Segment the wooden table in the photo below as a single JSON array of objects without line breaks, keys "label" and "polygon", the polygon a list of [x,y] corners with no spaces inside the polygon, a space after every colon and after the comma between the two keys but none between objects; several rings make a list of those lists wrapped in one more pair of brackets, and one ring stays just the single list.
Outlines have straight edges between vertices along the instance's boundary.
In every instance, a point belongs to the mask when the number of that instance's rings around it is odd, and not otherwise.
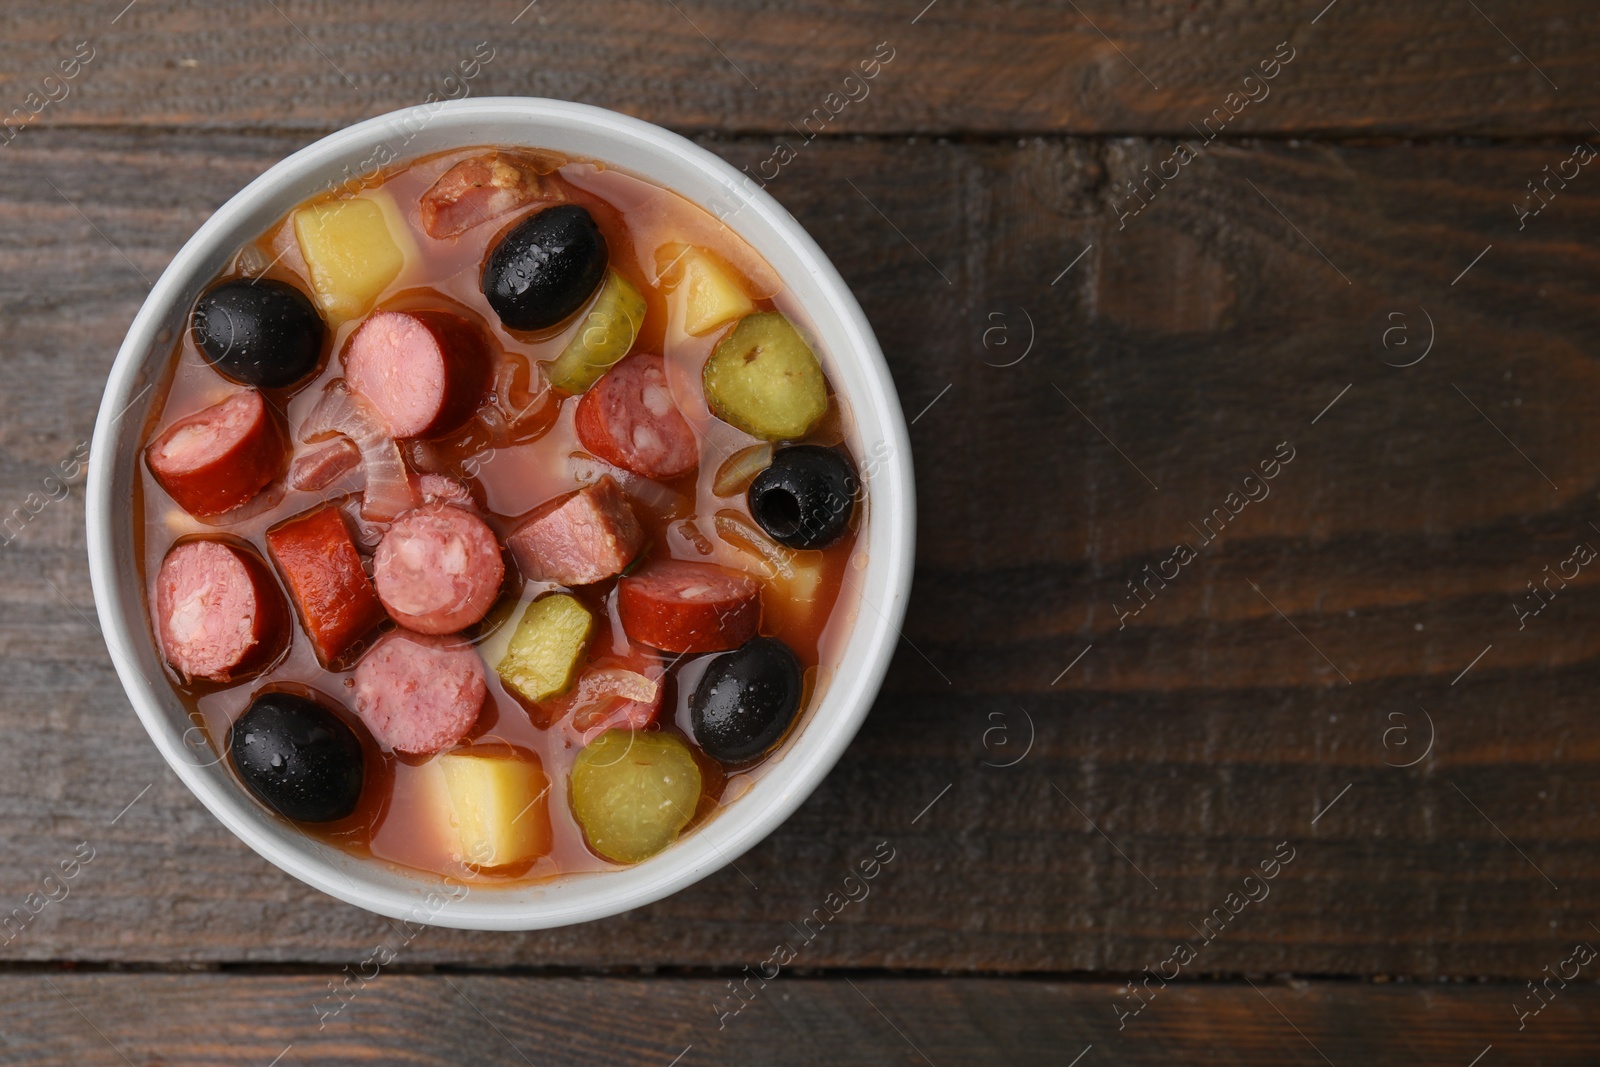
[{"label": "wooden table", "polygon": [[[1600,174],[1584,168],[1600,137],[1600,11],[1584,0],[1195,0],[776,4],[765,0],[492,0],[488,3],[98,0],[0,11],[0,104],[24,116],[0,153],[0,558],[0,914],[21,906],[63,862],[93,854],[30,923],[0,935],[0,1062],[24,1064],[514,1063],[741,1064],[1594,1064],[1600,1034],[1600,886],[1600,568],[1582,565],[1600,543],[1600,432],[1596,432]],[[84,453],[105,372],[150,282],[208,213],[286,153],[363,116],[461,92],[558,96],[613,107],[677,129],[753,173],[786,141],[793,152],[769,188],[809,228],[861,297],[912,420],[922,530],[913,602],[890,677],[862,734],[809,803],[738,866],[650,908],[583,927],[519,935],[402,928],[313,892],[256,857],[212,819],[167,770],[128,707],[96,630],[85,561],[81,488],[54,480]],[[896,859],[779,977],[735,1001],[730,991],[882,841]],[[399,957],[319,1029],[329,986],[384,944]],[[43,82],[76,55],[74,77]]]}]

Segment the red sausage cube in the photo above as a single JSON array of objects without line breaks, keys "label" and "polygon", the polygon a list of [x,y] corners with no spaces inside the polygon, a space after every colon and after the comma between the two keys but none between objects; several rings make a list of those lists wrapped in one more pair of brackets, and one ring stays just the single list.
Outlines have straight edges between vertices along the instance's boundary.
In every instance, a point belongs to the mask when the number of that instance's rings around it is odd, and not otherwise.
[{"label": "red sausage cube", "polygon": [[570,587],[588,585],[622,573],[644,545],[645,533],[613,478],[606,476],[595,484],[554,499],[535,509],[507,538],[506,544],[527,580],[555,582]]},{"label": "red sausage cube", "polygon": [[216,516],[244,504],[285,471],[287,451],[286,442],[280,426],[258,391],[247,389],[235,393],[218,403],[176,422],[150,444],[146,451],[146,462],[163,489],[189,514],[201,517]]},{"label": "red sausage cube", "polygon": [[362,566],[361,559],[340,509],[325,505],[270,529],[266,536],[270,552],[287,583],[300,618],[319,660],[325,665],[338,665],[355,644],[386,618],[384,608]]},{"label": "red sausage cube", "polygon": [[670,653],[699,653],[734,649],[756,635],[761,615],[761,582],[751,575],[704,563],[667,559],[653,562],[639,572],[618,581],[617,610],[628,639]]}]

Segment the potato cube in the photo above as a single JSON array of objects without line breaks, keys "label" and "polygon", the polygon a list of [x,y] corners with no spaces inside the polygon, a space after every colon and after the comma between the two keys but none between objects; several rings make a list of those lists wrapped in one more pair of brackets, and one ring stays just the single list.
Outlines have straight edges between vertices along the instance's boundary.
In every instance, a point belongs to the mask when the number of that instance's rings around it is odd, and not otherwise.
[{"label": "potato cube", "polygon": [[697,336],[706,334],[725,324],[755,311],[755,305],[733,272],[711,253],[703,249],[673,242],[658,249],[657,260],[664,283],[670,288],[670,318],[687,334]]},{"label": "potato cube", "polygon": [[530,701],[537,703],[566,691],[572,683],[583,660],[594,625],[593,616],[578,600],[565,594],[554,594],[540,598],[528,606],[496,670],[505,684]]},{"label": "potato cube", "polygon": [[549,782],[536,756],[526,759],[507,756],[474,754],[470,749],[442,755],[439,761],[448,791],[458,859],[478,867],[499,867],[524,863],[550,852],[552,837],[548,809]]},{"label": "potato cube", "polygon": [[322,309],[331,320],[340,321],[360,317],[370,309],[380,293],[398,276],[407,261],[401,242],[409,244],[400,225],[392,225],[393,207],[382,194],[367,195],[310,205],[294,212],[293,221],[297,242],[310,271],[312,284]]}]

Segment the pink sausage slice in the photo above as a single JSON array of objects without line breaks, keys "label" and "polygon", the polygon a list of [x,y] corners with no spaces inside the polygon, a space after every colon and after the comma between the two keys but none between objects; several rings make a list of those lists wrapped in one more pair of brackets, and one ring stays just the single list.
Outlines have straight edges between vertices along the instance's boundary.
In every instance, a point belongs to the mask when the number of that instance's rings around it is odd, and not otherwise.
[{"label": "pink sausage slice", "polygon": [[189,514],[201,517],[220,515],[251,500],[285,470],[287,449],[283,433],[259,392],[247,389],[173,424],[146,449],[146,461],[161,487]]},{"label": "pink sausage slice", "polygon": [[615,576],[628,566],[643,546],[645,534],[613,478],[606,476],[594,485],[560,496],[534,509],[505,541],[526,580],[555,582],[570,587],[587,585]]},{"label": "pink sausage slice", "polygon": [[441,437],[461,427],[485,400],[493,369],[483,333],[461,317],[442,311],[426,310],[409,312],[378,312],[369,317],[356,331],[345,349],[344,364],[350,389],[368,401],[378,413],[392,438]]},{"label": "pink sausage slice", "polygon": [[575,427],[579,439],[590,452],[606,462],[650,479],[675,478],[695,468],[700,459],[693,429],[673,403],[667,385],[662,356],[636,352],[613,366],[582,398],[576,410]]},{"label": "pink sausage slice", "polygon": [[228,682],[272,661],[284,647],[288,631],[288,605],[265,563],[249,549],[214,540],[193,540],[174,545],[163,561],[157,576],[154,610],[159,648],[170,665],[186,677]]},{"label": "pink sausage slice", "polygon": [[426,634],[451,634],[479,621],[497,599],[505,572],[499,546],[491,529],[475,515],[453,504],[435,503],[412,510],[396,520],[382,538],[374,557],[374,580],[378,595],[391,616],[404,627]]},{"label": "pink sausage slice", "polygon": [[355,669],[355,709],[383,749],[414,755],[429,755],[454,746],[473,729],[487,692],[485,665],[475,648],[461,640],[419,635],[397,630],[383,637]]}]

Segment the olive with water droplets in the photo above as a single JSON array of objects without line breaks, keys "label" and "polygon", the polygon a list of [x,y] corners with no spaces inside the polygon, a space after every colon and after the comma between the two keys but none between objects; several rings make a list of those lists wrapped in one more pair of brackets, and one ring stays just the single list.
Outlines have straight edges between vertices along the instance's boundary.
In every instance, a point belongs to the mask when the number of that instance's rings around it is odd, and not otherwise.
[{"label": "olive with water droplets", "polygon": [[803,694],[803,676],[799,661],[786,644],[772,637],[755,637],[735,650],[715,655],[690,696],[690,719],[695,741],[706,754],[724,764],[741,764],[764,754],[781,739],[799,710]]},{"label": "olive with water droplets", "polygon": [[312,700],[285,691],[259,694],[232,727],[229,749],[235,768],[244,784],[258,799],[289,819],[300,822],[327,822],[343,818],[356,809],[364,778],[361,745],[353,730],[331,710]]},{"label": "olive with water droplets", "polygon": [[557,325],[579,310],[596,291],[605,275],[608,262],[607,242],[589,212],[578,205],[566,204],[540,210],[515,226],[491,249],[483,268],[480,288],[506,328],[523,331],[541,330]]},{"label": "olive with water droplets", "polygon": [[216,285],[199,297],[190,320],[196,342],[204,356],[220,374],[236,382],[257,387],[276,388],[288,387],[310,376],[320,364],[326,333],[324,321],[308,297],[288,283],[268,278],[239,278]]}]

